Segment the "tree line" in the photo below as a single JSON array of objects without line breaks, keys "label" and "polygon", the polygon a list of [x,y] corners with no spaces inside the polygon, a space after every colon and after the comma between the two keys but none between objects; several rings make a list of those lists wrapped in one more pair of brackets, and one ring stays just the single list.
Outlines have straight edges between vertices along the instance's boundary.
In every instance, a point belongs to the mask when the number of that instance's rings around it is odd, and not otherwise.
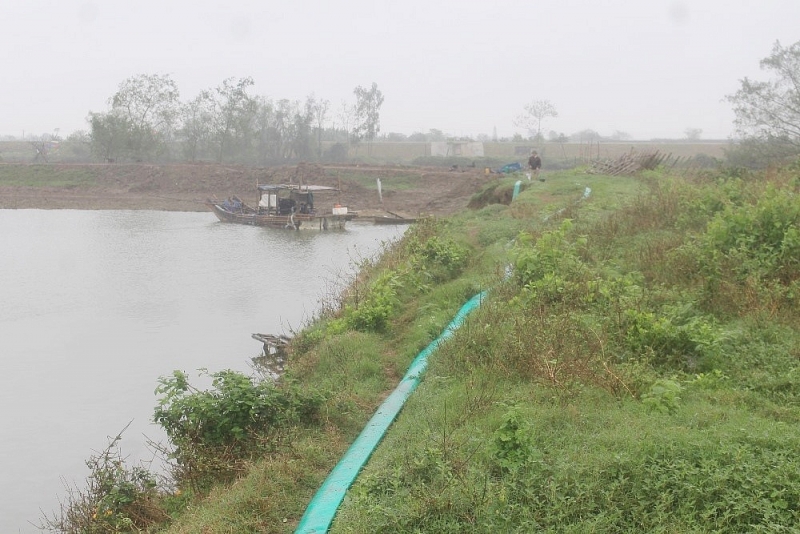
[{"label": "tree line", "polygon": [[[84,140],[91,148],[92,156],[101,161],[160,161],[183,160],[190,161],[241,162],[260,164],[323,157],[322,141],[331,141],[335,143],[329,151],[346,153],[350,146],[366,142],[369,147],[380,131],[380,109],[385,98],[375,82],[368,88],[357,86],[354,90],[354,103],[343,102],[336,117],[332,118],[330,101],[310,95],[304,100],[274,99],[252,94],[253,78],[228,78],[215,88],[203,90],[191,100],[181,101],[178,86],[169,75],[141,74],[124,80],[108,101],[109,109],[99,112],[90,112],[87,119],[89,128]],[[341,154],[329,154],[330,159],[340,159]]]},{"label": "tree line", "polygon": [[[143,74],[126,79],[108,101],[107,111],[88,113],[89,132],[75,132],[66,139],[79,157],[86,157],[85,146],[98,161],[206,161],[266,164],[314,158],[340,162],[350,156],[350,148],[366,142],[368,151],[376,139],[391,142],[472,141],[472,137],[454,138],[437,129],[405,135],[398,133],[380,134],[380,111],[384,98],[376,83],[367,88],[359,86],[353,90],[354,102],[343,101],[337,111],[332,110],[330,101],[310,95],[303,101],[252,95],[253,78],[228,78],[216,87],[202,91],[190,101],[182,102],[177,85],[170,76]],[[787,47],[775,42],[771,55],[761,60],[760,66],[770,77],[765,81],[741,79],[739,91],[725,97],[733,107],[737,138],[726,154],[729,165],[756,167],[800,156],[800,45],[799,41]],[[574,142],[625,141],[632,138],[627,132],[617,131],[608,137],[588,128],[570,135],[543,128],[549,119],[558,117],[557,108],[548,100],[532,100],[513,121],[528,134],[505,138],[480,134],[476,140],[487,142]],[[36,151],[36,161],[46,161],[50,141],[59,141],[58,136],[45,136],[32,142]],[[697,141],[703,130],[689,127],[685,131],[686,140]]]}]

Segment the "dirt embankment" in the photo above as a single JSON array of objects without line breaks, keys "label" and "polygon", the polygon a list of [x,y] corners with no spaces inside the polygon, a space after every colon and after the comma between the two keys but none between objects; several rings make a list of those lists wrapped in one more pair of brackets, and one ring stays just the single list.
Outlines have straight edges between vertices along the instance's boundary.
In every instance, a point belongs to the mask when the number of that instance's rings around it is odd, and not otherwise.
[{"label": "dirt embankment", "polygon": [[[249,203],[256,202],[256,183],[305,183],[341,187],[341,193],[337,200],[351,209],[367,215],[394,211],[406,216],[429,215],[448,215],[466,207],[472,195],[495,176],[485,176],[483,170],[471,168],[452,170],[430,167],[330,165],[305,164],[279,167],[259,168],[231,165],[193,164],[177,165],[116,164],[64,165],[39,166],[42,185],[20,185],[0,180],[0,209],[142,209],[184,211],[205,211],[205,199],[236,196]],[[92,178],[76,182],[73,177],[78,173]],[[382,202],[378,194],[377,179],[381,180]],[[59,179],[60,173],[71,178]]]}]

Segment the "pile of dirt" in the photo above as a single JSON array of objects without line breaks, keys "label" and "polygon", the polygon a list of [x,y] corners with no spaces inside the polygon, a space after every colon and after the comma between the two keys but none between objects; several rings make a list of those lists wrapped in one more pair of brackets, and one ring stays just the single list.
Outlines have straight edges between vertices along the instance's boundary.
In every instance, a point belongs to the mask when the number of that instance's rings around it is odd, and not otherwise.
[{"label": "pile of dirt", "polygon": [[[54,177],[48,183],[58,183],[59,172],[74,173],[77,167],[96,178],[89,185],[53,186],[23,186],[0,183],[0,209],[32,208],[45,209],[143,209],[179,211],[204,211],[206,199],[221,199],[236,196],[249,203],[256,203],[256,184],[301,183],[340,187],[342,203],[364,215],[381,214],[391,211],[408,216],[429,215],[444,216],[466,208],[472,195],[495,178],[484,174],[482,170],[468,168],[455,171],[433,167],[304,164],[262,168],[233,165],[200,164],[164,165],[130,164],[97,164],[93,165],[48,165],[47,174]],[[379,197],[375,183],[377,179],[381,180],[383,195]],[[355,175],[360,179],[347,179]]]}]

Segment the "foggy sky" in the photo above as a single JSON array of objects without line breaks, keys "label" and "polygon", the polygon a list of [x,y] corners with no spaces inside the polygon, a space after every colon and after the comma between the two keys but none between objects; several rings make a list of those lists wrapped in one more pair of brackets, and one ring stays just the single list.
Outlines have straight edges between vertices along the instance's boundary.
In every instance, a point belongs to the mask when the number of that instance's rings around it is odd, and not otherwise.
[{"label": "foggy sky", "polygon": [[637,139],[684,137],[686,128],[700,128],[704,139],[729,137],[733,132],[733,112],[723,97],[738,90],[740,78],[767,79],[758,62],[769,54],[776,39],[786,46],[800,40],[800,0],[542,0],[459,1],[411,0],[276,1],[272,0],[2,0],[0,7],[0,136],[59,132],[63,137],[86,126],[88,111],[108,111],[108,99],[125,79],[141,74],[169,74],[179,86],[183,103],[228,78],[253,77],[252,93],[278,99],[302,100],[311,93],[331,101],[330,121],[343,101],[354,102],[353,87],[376,84],[386,97],[381,111],[381,132],[411,133],[436,128],[453,135],[525,133],[512,121],[533,100],[550,100],[560,113],[542,128],[568,134],[590,128],[606,136],[622,130]]}]

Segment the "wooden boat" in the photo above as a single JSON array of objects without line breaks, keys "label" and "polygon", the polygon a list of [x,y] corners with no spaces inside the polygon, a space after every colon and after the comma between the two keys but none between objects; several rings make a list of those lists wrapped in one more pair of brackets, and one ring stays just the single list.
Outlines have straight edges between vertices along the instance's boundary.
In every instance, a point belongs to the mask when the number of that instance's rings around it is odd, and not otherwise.
[{"label": "wooden boat", "polygon": [[414,218],[410,218],[398,217],[385,215],[383,216],[374,216],[374,224],[387,225],[391,225],[410,224],[414,223],[418,220]]},{"label": "wooden boat", "polygon": [[418,220],[415,218],[411,218],[405,217],[396,213],[391,212],[387,211],[388,215],[376,216],[374,218],[374,224],[388,225],[411,224]]},{"label": "wooden boat", "polygon": [[279,377],[283,374],[285,366],[289,353],[291,338],[281,335],[254,333],[252,337],[263,344],[263,352],[258,356],[252,359],[255,364],[261,366],[271,375],[275,378]]},{"label": "wooden boat", "polygon": [[263,345],[263,350],[265,355],[273,355],[277,353],[285,353],[291,341],[289,337],[284,335],[280,335],[257,333],[253,333],[252,338],[262,343]]},{"label": "wooden boat", "polygon": [[279,184],[257,184],[258,200],[255,207],[249,206],[236,196],[222,201],[208,199],[206,204],[221,222],[286,229],[299,230],[301,227],[324,230],[331,228],[344,228],[346,222],[357,217],[357,213],[337,203],[326,209],[315,206],[315,194],[341,191],[337,188],[317,185]]}]

